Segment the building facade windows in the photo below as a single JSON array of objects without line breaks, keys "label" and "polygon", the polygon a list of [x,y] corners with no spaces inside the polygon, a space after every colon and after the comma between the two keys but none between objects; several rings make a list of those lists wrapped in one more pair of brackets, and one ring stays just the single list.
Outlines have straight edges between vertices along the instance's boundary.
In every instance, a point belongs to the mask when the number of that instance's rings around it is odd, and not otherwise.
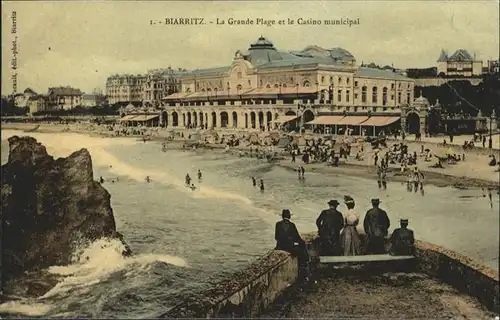
[{"label": "building facade windows", "polygon": [[378,89],[377,87],[373,87],[372,90],[372,103],[377,103],[378,97]]},{"label": "building facade windows", "polygon": [[367,101],[367,88],[368,87],[364,86],[362,88],[362,103],[366,103]]}]

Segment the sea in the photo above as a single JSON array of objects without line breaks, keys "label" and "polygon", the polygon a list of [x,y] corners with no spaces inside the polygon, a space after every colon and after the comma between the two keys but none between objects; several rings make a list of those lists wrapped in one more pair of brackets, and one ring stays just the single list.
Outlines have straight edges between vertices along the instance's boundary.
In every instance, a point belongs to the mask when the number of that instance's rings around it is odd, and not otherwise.
[{"label": "sea", "polygon": [[[262,160],[236,157],[221,150],[162,150],[161,143],[133,138],[103,138],[74,133],[28,133],[3,129],[1,139],[1,163],[6,163],[8,156],[8,137],[30,135],[46,146],[49,153],[55,157],[64,157],[81,148],[88,149],[92,157],[95,179],[104,178],[103,186],[111,193],[111,203],[118,228],[135,254],[127,259],[121,256],[122,245],[116,241],[98,241],[76,252],[73,265],[52,266],[46,270],[59,278],[57,285],[40,298],[25,298],[0,304],[0,315],[5,318],[26,317],[148,318],[157,317],[182,301],[186,296],[203,290],[247,265],[274,247],[274,226],[284,208],[290,209],[300,232],[312,232],[316,230],[315,221],[321,210],[326,208],[328,199],[337,199],[342,202],[344,195],[351,195],[356,201],[357,211],[363,219],[373,197],[379,198],[391,221],[390,231],[399,226],[399,218],[408,218],[417,238],[454,250],[498,270],[499,248],[499,197],[494,193],[493,209],[481,189],[461,190],[449,187],[437,187],[427,184],[425,195],[407,192],[404,184],[389,181],[388,190],[379,190],[375,180],[343,175],[327,175],[306,171],[306,180],[300,183],[294,171]],[[184,177],[188,172],[197,188],[194,192],[185,186]],[[251,177],[264,180],[265,192],[253,187]],[[199,182],[195,175],[199,169],[204,176]],[[151,177],[151,183],[146,183],[145,176]],[[338,210],[347,211],[343,203]]]}]

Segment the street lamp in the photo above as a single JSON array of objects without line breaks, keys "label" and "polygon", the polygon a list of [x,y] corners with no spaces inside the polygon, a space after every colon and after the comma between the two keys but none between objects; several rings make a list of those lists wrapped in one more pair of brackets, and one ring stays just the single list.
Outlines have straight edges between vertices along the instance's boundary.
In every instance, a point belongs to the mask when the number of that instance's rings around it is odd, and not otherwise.
[{"label": "street lamp", "polygon": [[488,142],[489,149],[492,149],[493,145],[492,140],[492,124],[494,120],[496,117],[495,111],[494,109],[490,116],[489,137],[489,144]]}]

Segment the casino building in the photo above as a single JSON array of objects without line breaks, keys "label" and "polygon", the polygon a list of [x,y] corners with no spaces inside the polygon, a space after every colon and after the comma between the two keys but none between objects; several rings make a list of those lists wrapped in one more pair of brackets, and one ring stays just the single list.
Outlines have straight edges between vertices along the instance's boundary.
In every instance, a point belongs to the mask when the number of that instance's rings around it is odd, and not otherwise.
[{"label": "casino building", "polygon": [[233,60],[228,66],[190,71],[181,76],[181,91],[162,98],[162,110],[158,113],[159,125],[169,127],[178,127],[253,130],[265,131],[275,129],[281,126],[300,127],[328,133],[341,133],[347,131],[357,134],[373,135],[388,127],[404,128],[415,132],[424,130],[427,106],[413,107],[414,95],[414,81],[392,70],[387,70],[359,67],[353,55],[345,49],[339,48],[326,49],[312,45],[300,51],[281,52],[267,39],[261,36],[256,42],[252,43],[246,52],[236,51]]}]

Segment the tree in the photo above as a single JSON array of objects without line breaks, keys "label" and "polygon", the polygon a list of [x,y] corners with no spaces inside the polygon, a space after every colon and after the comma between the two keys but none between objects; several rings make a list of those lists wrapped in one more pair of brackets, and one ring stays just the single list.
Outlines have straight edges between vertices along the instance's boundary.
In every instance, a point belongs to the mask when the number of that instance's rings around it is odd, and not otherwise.
[{"label": "tree", "polygon": [[7,97],[2,97],[1,100],[1,112],[0,112],[2,116],[12,116],[25,115],[27,110],[25,109],[27,108],[20,108],[15,106],[14,100],[13,96],[9,96]]},{"label": "tree", "polygon": [[488,115],[495,109],[498,109],[500,105],[500,80],[498,76],[493,75],[489,75],[484,77],[482,82],[476,86],[472,85],[468,80],[450,81],[439,86],[422,87],[418,86],[415,87],[415,94],[422,92],[422,95],[426,97],[431,105],[435,104],[438,98],[443,108],[444,113],[453,114],[463,113],[473,115],[478,114],[476,108],[480,110],[483,114]]}]

